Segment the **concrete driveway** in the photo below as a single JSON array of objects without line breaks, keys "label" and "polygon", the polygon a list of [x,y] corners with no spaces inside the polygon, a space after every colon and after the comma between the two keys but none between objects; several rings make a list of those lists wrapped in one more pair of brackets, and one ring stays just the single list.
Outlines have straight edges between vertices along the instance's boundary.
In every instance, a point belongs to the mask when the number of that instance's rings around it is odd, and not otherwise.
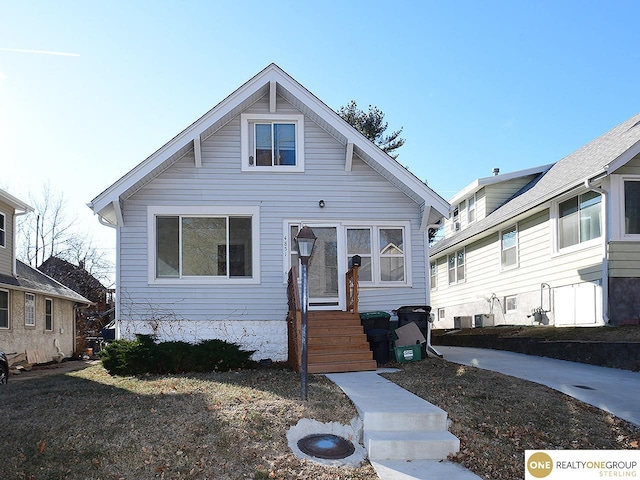
[{"label": "concrete driveway", "polygon": [[436,346],[445,359],[452,362],[476,367],[501,373],[542,384],[613,414],[640,427],[640,372],[609,368],[542,357],[533,356],[498,350],[461,347]]}]

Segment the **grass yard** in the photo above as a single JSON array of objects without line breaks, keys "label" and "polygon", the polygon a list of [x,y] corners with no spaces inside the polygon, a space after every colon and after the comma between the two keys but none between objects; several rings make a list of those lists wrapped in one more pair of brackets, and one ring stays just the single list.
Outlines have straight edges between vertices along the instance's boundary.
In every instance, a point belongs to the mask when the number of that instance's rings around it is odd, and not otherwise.
[{"label": "grass yard", "polygon": [[[300,402],[299,375],[286,369],[272,368],[250,371],[176,376],[110,377],[99,364],[74,373],[37,377],[11,382],[0,390],[5,415],[0,418],[0,428],[3,433],[0,479],[150,479],[154,478],[231,479],[377,479],[372,466],[331,468],[298,459],[288,449],[285,432],[302,418],[348,423],[357,413],[346,396],[323,376],[309,376],[309,402]],[[633,425],[543,386],[493,373],[432,358],[421,362],[402,364],[402,371],[386,377],[449,412],[452,432],[461,439],[461,451],[454,459],[487,480],[523,478],[524,449],[637,449],[640,433]]]}]

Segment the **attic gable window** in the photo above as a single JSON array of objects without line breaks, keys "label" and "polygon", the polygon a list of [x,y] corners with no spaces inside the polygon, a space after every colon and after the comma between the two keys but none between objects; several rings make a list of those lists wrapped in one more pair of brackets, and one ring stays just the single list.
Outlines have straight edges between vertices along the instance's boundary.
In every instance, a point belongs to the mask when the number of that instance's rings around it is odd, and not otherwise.
[{"label": "attic gable window", "polygon": [[243,171],[264,172],[304,172],[304,117],[300,115],[241,114],[241,162]]}]

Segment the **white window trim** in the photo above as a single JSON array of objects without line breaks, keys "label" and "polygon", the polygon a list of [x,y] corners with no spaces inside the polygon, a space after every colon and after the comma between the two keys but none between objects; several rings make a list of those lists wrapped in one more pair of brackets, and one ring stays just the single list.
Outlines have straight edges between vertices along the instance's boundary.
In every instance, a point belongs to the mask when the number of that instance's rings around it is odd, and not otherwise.
[{"label": "white window trim", "polygon": [[[466,272],[467,262],[466,248],[462,248],[458,249],[451,253],[447,255],[447,279],[448,285],[453,285],[460,284],[466,282],[467,276]],[[458,266],[459,268],[457,257],[459,251],[463,251],[464,257],[464,277],[462,280],[458,279]],[[449,274],[450,270],[449,265],[449,258],[453,255],[456,260],[456,264],[455,268],[456,278],[454,282],[449,281]]]},{"label": "white window trim", "polygon": [[[54,330],[54,302],[52,298],[47,297],[45,298],[44,315],[44,331],[47,332],[53,332]],[[51,328],[47,330],[47,312],[46,305],[47,307],[47,302],[51,302]]]},{"label": "white window trim", "polygon": [[[552,249],[551,258],[573,253],[579,251],[588,249],[602,245],[602,239],[604,227],[601,224],[601,235],[591,240],[585,242],[581,242],[561,249],[559,246],[559,223],[560,219],[559,210],[559,205],[565,201],[588,192],[588,190],[579,190],[557,198],[553,201],[550,207],[550,214],[552,241]],[[601,211],[601,220],[605,218],[605,212]],[[603,205],[601,199],[601,206]]]},{"label": "white window trim", "polygon": [[438,320],[441,321],[445,320],[446,311],[445,308],[439,308],[437,312],[438,312]]},{"label": "white window trim", "polygon": [[[477,221],[477,200],[475,192],[474,194],[467,198],[466,201],[467,220],[467,224],[471,224]],[[471,220],[469,219],[471,211],[475,212],[474,213],[474,218]],[[473,209],[471,209],[469,203],[472,198],[473,200]]]},{"label": "white window trim", "polygon": [[[221,207],[197,206],[148,206],[147,211],[148,284],[153,285],[192,285],[215,284],[223,285],[238,284],[260,284],[260,207],[254,207],[237,206]],[[252,220],[252,278],[230,277],[208,277],[156,278],[156,216],[169,216],[174,215],[197,216],[205,217],[210,216],[251,216]]]},{"label": "white window trim", "polygon": [[[324,224],[338,227],[339,252],[344,253],[339,257],[338,266],[345,274],[348,269],[347,260],[347,228],[370,228],[372,232],[372,278],[375,279],[371,282],[360,281],[360,287],[365,288],[410,287],[413,285],[412,278],[412,232],[410,222],[363,222],[357,222],[324,221],[320,222],[293,220],[284,220],[283,225],[283,264],[285,268],[283,272],[283,282],[287,284],[288,272],[291,267],[289,246],[290,238],[289,228],[291,224],[308,225]],[[404,239],[405,280],[400,282],[380,282],[379,255],[375,252],[379,250],[379,228],[394,228],[403,229]]]},{"label": "white window trim", "polygon": [[0,244],[0,248],[6,248],[7,238],[7,217],[4,213],[0,212],[0,216],[3,220],[0,226],[0,231],[4,232],[4,241]]},{"label": "white window trim", "polygon": [[5,292],[7,295],[7,326],[5,327],[0,327],[0,330],[6,331],[11,329],[11,293],[9,290],[5,289],[0,289],[0,292]]},{"label": "white window trim", "polygon": [[[437,260],[433,260],[429,261],[429,289],[432,290],[437,290],[438,284],[438,264]],[[432,265],[435,266],[435,273],[433,276],[432,273]],[[434,281],[432,280],[435,280],[435,284],[434,286]]]},{"label": "white window trim", "polygon": [[636,242],[640,241],[640,234],[627,234],[625,231],[625,204],[624,183],[627,181],[633,181],[640,182],[640,175],[611,175],[612,190],[613,196],[611,204],[612,210],[611,218],[612,232],[614,237],[613,240],[624,241],[631,241]]},{"label": "white window trim", "polygon": [[[519,232],[518,223],[511,224],[499,231],[499,256],[500,254],[499,262],[501,271],[507,271],[519,268],[519,255],[520,251],[519,246]],[[502,264],[503,244],[503,239],[502,237],[503,233],[511,229],[513,227],[515,227],[516,237],[515,253],[516,259],[515,264],[506,266]]]},{"label": "white window trim", "polygon": [[[304,172],[304,116],[292,114],[291,115],[281,114],[241,114],[241,169],[245,172],[286,172],[295,173]],[[278,123],[294,123],[295,127],[296,165],[258,166],[249,164],[249,156],[252,154],[249,149],[250,143],[250,131],[249,124],[254,121],[266,121]]]},{"label": "white window trim", "polygon": [[[24,318],[24,323],[26,327],[35,327],[36,325],[36,295],[32,293],[26,292],[25,293],[25,298],[24,296],[25,301]],[[32,319],[33,323],[27,323],[28,318],[27,297],[29,296],[33,298],[33,302]]]}]

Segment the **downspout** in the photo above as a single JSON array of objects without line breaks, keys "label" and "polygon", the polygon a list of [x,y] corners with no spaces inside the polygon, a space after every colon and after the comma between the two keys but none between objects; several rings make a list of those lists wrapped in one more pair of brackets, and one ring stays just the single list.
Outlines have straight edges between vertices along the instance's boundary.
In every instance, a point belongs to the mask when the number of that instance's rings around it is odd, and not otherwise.
[{"label": "downspout", "polygon": [[602,256],[602,268],[601,272],[602,280],[602,318],[605,325],[609,325],[609,289],[608,256],[608,248],[610,232],[609,221],[609,196],[607,191],[600,186],[596,186],[592,185],[593,179],[586,179],[584,183],[586,189],[602,194],[602,211],[604,217],[602,223],[603,227]]}]

